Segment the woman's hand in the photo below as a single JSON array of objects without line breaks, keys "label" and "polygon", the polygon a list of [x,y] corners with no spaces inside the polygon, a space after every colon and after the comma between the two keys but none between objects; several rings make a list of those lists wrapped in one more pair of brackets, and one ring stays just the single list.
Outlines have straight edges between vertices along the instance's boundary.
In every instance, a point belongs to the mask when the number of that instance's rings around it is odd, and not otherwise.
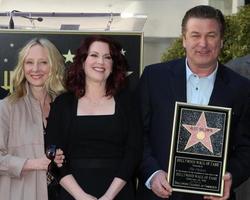
[{"label": "woman's hand", "polygon": [[112,182],[111,184],[103,196],[98,199],[101,200],[113,200],[122,189],[125,185],[126,183],[127,182],[122,179],[117,177],[115,177]]},{"label": "woman's hand", "polygon": [[73,196],[75,200],[97,200],[97,198],[85,192],[79,185],[76,181],[74,177],[70,174],[65,176],[59,182],[62,187]]},{"label": "woman's hand", "polygon": [[91,195],[86,193],[86,195],[84,195],[84,197],[80,200],[97,200],[97,198]]},{"label": "woman's hand", "polygon": [[27,171],[38,170],[44,170],[46,171],[51,161],[45,156],[47,155],[44,155],[40,158],[32,159],[28,159],[25,163],[22,170],[22,173]]},{"label": "woman's hand", "polygon": [[57,167],[62,167],[65,157],[62,150],[61,149],[57,149],[56,151],[56,155],[53,161],[56,163]]},{"label": "woman's hand", "polygon": [[97,200],[112,200],[112,199],[105,195],[104,195]]}]

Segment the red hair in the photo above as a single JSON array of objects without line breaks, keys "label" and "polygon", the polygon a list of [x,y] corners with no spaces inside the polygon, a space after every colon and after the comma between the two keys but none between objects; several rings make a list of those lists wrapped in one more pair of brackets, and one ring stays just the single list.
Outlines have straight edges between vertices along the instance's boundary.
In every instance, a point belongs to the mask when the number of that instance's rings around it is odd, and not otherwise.
[{"label": "red hair", "polygon": [[93,35],[85,39],[77,50],[74,60],[72,64],[69,68],[66,73],[65,81],[67,90],[74,93],[76,97],[80,98],[85,95],[86,84],[85,79],[85,73],[83,69],[82,65],[85,61],[88,55],[89,48],[93,42],[99,41],[109,44],[110,54],[113,61],[112,72],[109,76],[106,83],[106,96],[114,96],[125,84],[126,75],[127,67],[127,62],[125,58],[121,53],[121,45],[109,37],[100,35]]}]

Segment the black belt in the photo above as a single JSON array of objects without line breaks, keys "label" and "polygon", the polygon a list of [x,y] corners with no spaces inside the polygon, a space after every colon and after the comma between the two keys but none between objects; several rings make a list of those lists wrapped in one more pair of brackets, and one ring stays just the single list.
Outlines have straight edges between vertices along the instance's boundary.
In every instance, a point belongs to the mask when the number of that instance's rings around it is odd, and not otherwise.
[{"label": "black belt", "polygon": [[82,159],[71,159],[70,161],[70,165],[74,168],[112,168],[117,166],[121,160],[122,159],[99,159],[86,158]]}]

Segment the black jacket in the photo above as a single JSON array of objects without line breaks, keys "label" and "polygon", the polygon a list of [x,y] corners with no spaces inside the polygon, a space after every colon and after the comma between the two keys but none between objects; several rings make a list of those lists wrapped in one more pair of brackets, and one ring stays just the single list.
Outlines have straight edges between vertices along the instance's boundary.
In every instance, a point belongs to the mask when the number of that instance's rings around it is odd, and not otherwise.
[{"label": "black jacket", "polygon": [[[169,159],[175,101],[186,102],[186,80],[185,59],[179,59],[169,62],[156,64],[146,67],[141,78],[139,85],[140,103],[143,123],[144,143],[144,149],[143,160],[140,169],[138,195],[138,200],[159,200],[160,198],[156,197],[151,190],[147,189],[144,184],[153,172],[160,169],[167,171]],[[228,107],[232,108],[232,115],[228,151],[228,166],[227,171],[231,172],[233,179],[233,188],[235,188],[249,177],[250,173],[250,101],[250,81],[222,65],[219,63],[213,90],[210,98],[209,105]],[[188,200],[202,199],[202,197],[197,195],[186,195],[175,192],[172,197],[175,200],[179,200],[183,199]]]}]

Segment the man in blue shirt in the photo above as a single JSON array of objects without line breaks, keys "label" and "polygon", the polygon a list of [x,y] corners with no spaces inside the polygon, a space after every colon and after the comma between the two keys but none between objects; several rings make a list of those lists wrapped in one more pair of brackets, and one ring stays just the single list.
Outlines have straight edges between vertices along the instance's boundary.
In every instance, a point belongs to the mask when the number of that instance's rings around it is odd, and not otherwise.
[{"label": "man in blue shirt", "polygon": [[[250,99],[250,81],[227,68],[217,61],[220,51],[223,46],[223,39],[225,27],[225,22],[221,11],[210,6],[203,5],[194,7],[187,11],[182,21],[183,46],[186,51],[186,58],[175,60],[169,62],[156,64],[146,67],[144,71],[139,84],[140,106],[144,132],[144,153],[142,162],[139,171],[139,181],[137,195],[137,200],[158,200],[162,199],[185,200],[197,200],[206,199],[215,200],[234,199],[233,189],[239,185],[249,177],[250,173]],[[224,192],[223,197],[207,196],[193,194],[174,192],[167,181],[168,166],[170,150],[175,102],[177,101],[205,105],[219,106],[232,108],[232,115],[228,153],[228,160],[227,171],[224,177]]]}]

